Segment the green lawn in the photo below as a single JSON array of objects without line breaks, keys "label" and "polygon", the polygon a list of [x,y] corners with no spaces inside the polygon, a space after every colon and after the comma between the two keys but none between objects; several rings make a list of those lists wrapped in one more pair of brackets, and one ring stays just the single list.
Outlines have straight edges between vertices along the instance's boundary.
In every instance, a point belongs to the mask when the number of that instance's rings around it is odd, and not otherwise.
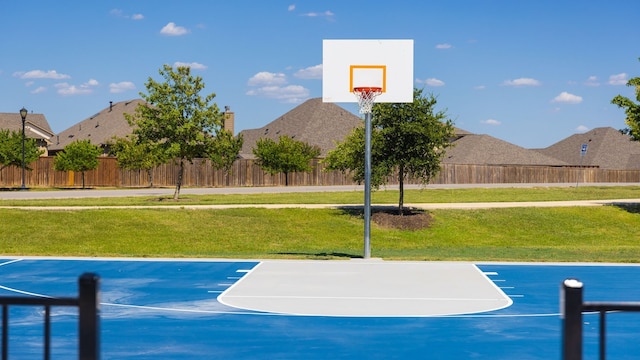
[{"label": "green lawn", "polygon": [[[170,208],[72,210],[68,211],[0,209],[2,232],[0,254],[18,256],[39,255],[74,256],[266,258],[334,259],[360,257],[363,252],[363,220],[361,216],[337,209],[267,209],[189,210],[180,208],[179,204],[216,203],[355,203],[362,202],[360,192],[260,195],[192,196]],[[434,223],[431,228],[417,231],[404,231],[380,228],[374,224],[371,230],[371,256],[387,259],[419,260],[639,262],[640,255],[640,210],[636,207],[603,206],[598,207],[519,208],[471,210],[433,210]],[[413,190],[407,193],[406,202],[519,201],[624,198],[640,198],[640,188],[632,187],[585,188]],[[154,204],[166,202],[148,198],[48,200],[45,205],[132,204]],[[397,191],[374,192],[374,202],[394,204],[397,200]],[[0,201],[0,206],[43,204],[37,201]]]}]

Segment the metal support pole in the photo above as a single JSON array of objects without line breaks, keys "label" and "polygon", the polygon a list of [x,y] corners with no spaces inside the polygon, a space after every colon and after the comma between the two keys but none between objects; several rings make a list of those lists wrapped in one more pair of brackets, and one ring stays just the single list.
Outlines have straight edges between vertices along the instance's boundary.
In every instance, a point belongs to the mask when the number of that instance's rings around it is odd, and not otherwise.
[{"label": "metal support pole", "polygon": [[367,112],[365,115],[365,159],[364,168],[365,182],[364,213],[364,258],[367,259],[371,257],[370,242],[370,229],[371,207],[371,113]]},{"label": "metal support pole", "polygon": [[582,320],[583,300],[583,283],[575,279],[567,279],[562,283],[561,292],[561,303],[560,301],[563,329],[563,339],[562,343],[563,349],[563,360],[582,360],[582,328],[583,324]]},{"label": "metal support pole", "polygon": [[96,360],[100,358],[100,337],[99,314],[99,278],[96,274],[90,273],[85,273],[78,279],[79,289],[79,359],[84,360]]},{"label": "metal support pole", "polygon": [[25,159],[25,120],[26,120],[23,116],[22,121],[22,181],[21,188],[22,190],[26,190],[25,181],[25,166],[26,168]]}]

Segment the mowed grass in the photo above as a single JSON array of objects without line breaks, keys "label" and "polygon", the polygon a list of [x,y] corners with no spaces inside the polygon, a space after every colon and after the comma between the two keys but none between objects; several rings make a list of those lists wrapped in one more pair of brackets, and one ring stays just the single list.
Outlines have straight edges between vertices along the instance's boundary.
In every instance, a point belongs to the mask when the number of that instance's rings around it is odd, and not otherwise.
[{"label": "mowed grass", "polygon": [[[162,206],[201,205],[232,204],[363,204],[363,191],[343,191],[336,192],[287,193],[192,195],[181,195],[181,199],[178,203],[171,200],[171,196],[159,197],[136,196],[115,198],[88,198],[49,200],[0,200],[0,206]],[[498,202],[585,200],[619,199],[640,198],[640,186],[598,186],[558,187],[547,187],[521,188],[467,188],[445,189],[440,188],[414,189],[406,189],[404,199],[405,203]],[[399,199],[399,192],[395,190],[387,190],[383,189],[372,192],[371,199],[374,204],[397,204]],[[92,190],[86,190],[89,195]]]},{"label": "mowed grass", "polygon": [[[0,255],[165,257],[343,259],[362,257],[363,251],[363,220],[361,216],[338,209],[265,209],[255,208],[216,210],[189,210],[177,206],[169,208],[72,210],[68,211],[0,209],[2,228]],[[636,207],[602,206],[598,207],[518,208],[470,210],[431,210],[434,221],[430,228],[417,231],[405,231],[381,228],[373,223],[371,231],[372,256],[392,260],[542,261],[597,262],[638,262],[640,258],[640,210]],[[581,199],[640,198],[638,187],[618,187],[585,189],[495,189],[411,190],[425,195],[417,201],[412,193],[405,202],[439,202],[432,199],[450,197],[450,202],[496,201],[570,200],[581,194]],[[284,202],[282,198],[302,196],[300,203],[310,203],[311,199],[332,198],[328,203],[356,203],[361,200],[362,193],[348,193],[281,194],[263,198],[270,203]],[[379,201],[393,204],[397,199],[397,191],[385,191],[388,201]],[[158,202],[151,199],[127,199],[112,199],[116,202]],[[194,196],[186,203],[197,203],[214,200]],[[48,200],[49,205],[64,205],[68,200]],[[83,206],[94,202],[99,199],[83,199]]]}]

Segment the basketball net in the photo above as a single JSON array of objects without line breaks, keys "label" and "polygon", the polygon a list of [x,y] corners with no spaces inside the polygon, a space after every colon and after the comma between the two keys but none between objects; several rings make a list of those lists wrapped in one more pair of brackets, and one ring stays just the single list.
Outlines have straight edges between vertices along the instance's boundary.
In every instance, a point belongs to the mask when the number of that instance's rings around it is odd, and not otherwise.
[{"label": "basketball net", "polygon": [[358,111],[362,114],[370,114],[374,103],[375,98],[382,93],[382,88],[374,87],[357,87],[353,89],[353,94],[357,97],[360,110]]}]

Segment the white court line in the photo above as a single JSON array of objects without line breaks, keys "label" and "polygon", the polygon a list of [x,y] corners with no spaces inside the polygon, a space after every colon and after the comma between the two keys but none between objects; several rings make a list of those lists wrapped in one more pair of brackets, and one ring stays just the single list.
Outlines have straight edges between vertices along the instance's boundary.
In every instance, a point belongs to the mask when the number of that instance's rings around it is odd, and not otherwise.
[{"label": "white court line", "polygon": [[14,260],[9,261],[2,263],[0,263],[0,266],[3,266],[18,262],[22,261],[24,259],[16,259]]},{"label": "white court line", "polygon": [[[234,311],[208,310],[198,310],[178,308],[172,308],[152,306],[126,304],[106,303],[101,303],[101,305],[115,307],[162,311],[172,312],[202,314],[240,315],[261,316],[280,316],[301,317],[305,317],[309,315],[268,312]],[[452,315],[429,315],[411,316],[418,318],[510,318],[533,317],[559,317],[561,313],[539,313],[535,314],[474,314]]]},{"label": "white court line", "polygon": [[[488,276],[493,274],[498,275],[498,273],[496,272],[486,272],[486,273],[481,270],[477,264],[473,264],[473,266],[485,279],[487,281],[491,284],[491,286],[499,292],[503,298],[507,300],[507,305],[497,309],[489,310],[487,311],[496,311],[502,309],[507,308],[513,305],[513,299],[504,292],[501,287],[498,286],[493,279],[492,279]],[[468,314],[471,315],[473,314]]]},{"label": "white court line", "polygon": [[235,296],[227,296],[227,298],[241,298],[272,299],[313,299],[336,300],[409,300],[424,301],[422,300],[435,301],[469,301],[473,302],[478,301],[486,301],[495,302],[496,298],[482,299],[460,298],[429,298],[417,297],[413,298],[401,297],[352,297],[342,296],[338,297],[326,296],[276,296],[260,295],[256,296],[246,295],[237,295]]},{"label": "white court line", "polygon": [[16,289],[0,285],[0,289],[3,289],[8,291],[26,295],[37,297],[46,298],[56,298],[54,297],[41,294],[33,293]]}]

